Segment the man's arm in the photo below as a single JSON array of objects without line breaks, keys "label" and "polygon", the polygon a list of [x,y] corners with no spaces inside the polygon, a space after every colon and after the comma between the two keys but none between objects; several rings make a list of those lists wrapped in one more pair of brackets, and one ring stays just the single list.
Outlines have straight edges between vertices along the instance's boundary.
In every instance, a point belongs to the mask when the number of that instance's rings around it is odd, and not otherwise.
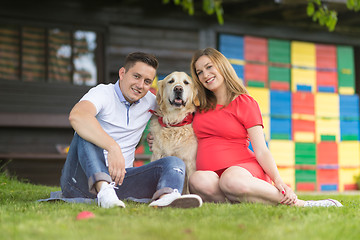
[{"label": "man's arm", "polygon": [[125,169],[125,160],[121,151],[120,147],[113,138],[112,138],[105,132],[96,118],[96,109],[93,103],[89,101],[85,100],[77,103],[70,112],[69,119],[71,125],[78,135],[84,139],[98,146],[99,147],[108,151],[108,156],[107,156],[109,171],[111,177],[116,184],[122,184],[126,172]]}]

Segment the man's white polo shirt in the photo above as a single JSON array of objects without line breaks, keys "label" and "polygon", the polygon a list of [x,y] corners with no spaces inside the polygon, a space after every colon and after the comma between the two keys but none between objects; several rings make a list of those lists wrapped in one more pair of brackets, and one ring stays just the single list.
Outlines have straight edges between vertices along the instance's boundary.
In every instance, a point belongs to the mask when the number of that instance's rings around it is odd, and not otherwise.
[{"label": "man's white polo shirt", "polygon": [[[97,112],[96,117],[103,129],[120,145],[125,161],[125,168],[132,167],[135,156],[135,148],[141,138],[143,132],[151,116],[149,109],[155,110],[156,104],[156,97],[150,91],[142,98],[137,102],[130,105],[125,99],[122,94],[119,87],[119,83],[117,80],[116,84],[101,84],[89,90],[79,101],[87,100],[91,102],[95,105]],[[107,165],[107,151],[104,150],[105,159]]]}]

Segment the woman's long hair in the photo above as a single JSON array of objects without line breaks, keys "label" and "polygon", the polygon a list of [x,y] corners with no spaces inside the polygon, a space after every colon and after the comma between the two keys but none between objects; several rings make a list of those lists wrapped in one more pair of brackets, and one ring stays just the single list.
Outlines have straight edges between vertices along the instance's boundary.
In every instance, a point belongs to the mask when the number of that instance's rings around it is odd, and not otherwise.
[{"label": "woman's long hair", "polygon": [[233,99],[237,96],[243,94],[249,94],[245,87],[241,79],[237,75],[234,69],[226,57],[220,52],[213,48],[207,48],[202,50],[199,50],[193,55],[190,67],[192,77],[198,90],[198,95],[200,102],[199,111],[206,111],[210,109],[215,109],[217,100],[213,92],[205,88],[200,81],[196,72],[195,64],[201,56],[206,56],[210,59],[214,66],[218,71],[224,78],[224,82],[226,87],[227,100],[223,107],[225,107],[230,104]]}]

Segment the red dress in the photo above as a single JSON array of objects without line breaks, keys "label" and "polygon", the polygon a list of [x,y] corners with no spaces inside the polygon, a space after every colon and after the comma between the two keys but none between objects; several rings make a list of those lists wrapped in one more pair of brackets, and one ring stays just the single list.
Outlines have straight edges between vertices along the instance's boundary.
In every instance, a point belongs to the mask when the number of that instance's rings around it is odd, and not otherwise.
[{"label": "red dress", "polygon": [[248,148],[249,144],[249,139],[247,129],[254,126],[259,125],[263,126],[263,122],[258,104],[250,95],[242,94],[235,99],[226,107],[221,109],[222,105],[217,105],[216,109],[201,113],[197,112],[194,117],[193,128],[198,140],[197,160],[196,161],[197,170],[208,170],[217,172],[221,172],[231,166],[239,166],[248,170],[253,176],[271,183],[271,181],[268,175],[267,176],[256,159],[255,154]]}]

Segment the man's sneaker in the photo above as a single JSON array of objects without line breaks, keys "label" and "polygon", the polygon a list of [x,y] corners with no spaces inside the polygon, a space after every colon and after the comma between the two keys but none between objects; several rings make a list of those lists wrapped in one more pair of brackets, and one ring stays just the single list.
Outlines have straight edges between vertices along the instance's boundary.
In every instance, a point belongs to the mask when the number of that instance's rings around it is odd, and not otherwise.
[{"label": "man's sneaker", "polygon": [[119,200],[115,191],[114,188],[117,188],[114,182],[113,182],[109,184],[107,183],[103,183],[100,190],[97,195],[98,202],[98,206],[105,208],[119,207],[124,208],[125,208],[125,204],[120,200]]},{"label": "man's sneaker", "polygon": [[179,193],[177,189],[174,189],[173,192],[165,195],[161,198],[149,204],[149,207],[160,208],[166,207],[179,208],[193,208],[200,207],[202,204],[202,200],[199,196],[194,194],[182,195]]},{"label": "man's sneaker", "polygon": [[333,199],[326,199],[326,200],[308,201],[305,202],[304,207],[340,207],[344,206],[338,201]]}]

